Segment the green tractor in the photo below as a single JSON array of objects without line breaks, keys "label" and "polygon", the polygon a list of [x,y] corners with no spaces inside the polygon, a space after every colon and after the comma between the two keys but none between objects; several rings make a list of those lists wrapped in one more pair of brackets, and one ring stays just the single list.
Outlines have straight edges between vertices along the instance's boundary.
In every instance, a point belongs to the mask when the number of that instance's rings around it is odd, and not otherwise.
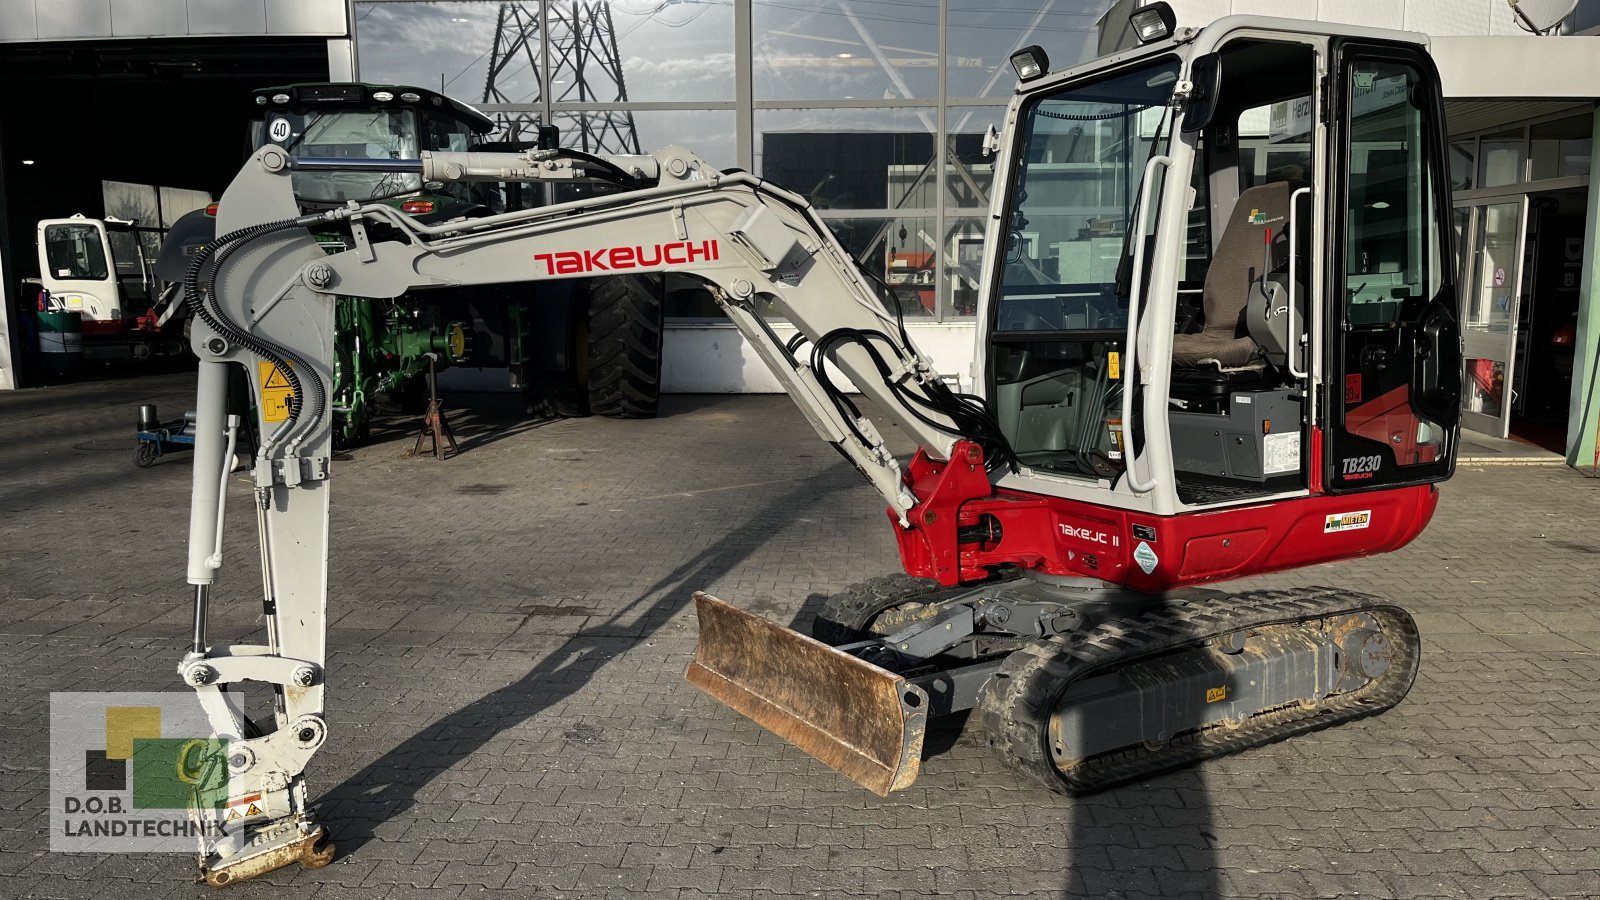
[{"label": "green tractor", "polygon": [[[340,297],[336,313],[336,361],[333,394],[337,441],[346,447],[365,440],[380,404],[402,412],[420,412],[426,403],[428,367],[506,368],[534,415],[640,417],[655,416],[659,391],[663,286],[658,276],[617,276],[549,284],[429,291],[425,297],[407,295],[387,302]],[[354,83],[316,83],[267,88],[253,92],[248,144],[252,151],[268,143],[280,144],[295,156],[361,159],[416,159],[423,150],[509,149],[508,144],[486,141],[495,123],[474,108],[424,88]],[[441,185],[410,174],[318,171],[294,174],[295,191],[303,210],[328,209],[352,201],[386,203],[426,224],[479,217],[543,204],[547,198],[490,183]],[[190,254],[215,237],[215,204],[175,222],[156,267],[162,277],[180,280]],[[321,236],[331,253],[346,249],[341,238]],[[554,129],[546,129],[540,139],[554,142]]]}]

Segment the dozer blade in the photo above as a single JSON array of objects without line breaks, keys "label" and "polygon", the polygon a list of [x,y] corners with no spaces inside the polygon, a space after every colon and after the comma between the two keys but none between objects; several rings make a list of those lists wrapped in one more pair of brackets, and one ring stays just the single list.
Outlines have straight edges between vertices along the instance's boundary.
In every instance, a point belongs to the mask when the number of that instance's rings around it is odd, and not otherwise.
[{"label": "dozer blade", "polygon": [[686,673],[687,680],[716,699],[880,796],[912,785],[919,773],[927,713],[927,694],[901,676],[733,606],[706,593],[694,593],[699,625],[699,640],[694,659]]}]

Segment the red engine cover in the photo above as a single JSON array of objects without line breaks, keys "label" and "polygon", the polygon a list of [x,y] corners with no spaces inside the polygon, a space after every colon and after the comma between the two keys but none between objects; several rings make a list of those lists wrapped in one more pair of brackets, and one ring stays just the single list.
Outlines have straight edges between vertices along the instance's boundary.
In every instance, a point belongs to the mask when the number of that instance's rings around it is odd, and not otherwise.
[{"label": "red engine cover", "polygon": [[[949,465],[935,462],[918,452],[907,475],[921,501],[909,529],[895,527],[905,571],[951,585],[983,579],[996,567],[1009,564],[1050,574],[1082,576],[1151,592],[1393,551],[1412,541],[1427,525],[1437,505],[1437,488],[1426,485],[1339,496],[1314,496],[1163,517],[1058,498],[993,489],[982,466],[981,449],[960,441]],[[957,536],[964,528],[971,542],[962,544]]]}]

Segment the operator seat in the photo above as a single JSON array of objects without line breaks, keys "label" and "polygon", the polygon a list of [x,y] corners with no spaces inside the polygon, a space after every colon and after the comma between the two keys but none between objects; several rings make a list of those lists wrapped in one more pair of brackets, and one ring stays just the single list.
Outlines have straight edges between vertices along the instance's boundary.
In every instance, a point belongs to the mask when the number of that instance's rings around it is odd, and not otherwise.
[{"label": "operator seat", "polygon": [[[1206,274],[1202,299],[1205,326],[1199,333],[1173,335],[1174,379],[1217,374],[1221,370],[1255,368],[1265,361],[1266,351],[1250,335],[1244,316],[1251,294],[1251,283],[1262,280],[1265,260],[1264,229],[1272,228],[1274,269],[1287,249],[1287,225],[1293,186],[1291,182],[1281,181],[1255,186],[1240,193]],[[1192,367],[1202,372],[1185,372]]]}]

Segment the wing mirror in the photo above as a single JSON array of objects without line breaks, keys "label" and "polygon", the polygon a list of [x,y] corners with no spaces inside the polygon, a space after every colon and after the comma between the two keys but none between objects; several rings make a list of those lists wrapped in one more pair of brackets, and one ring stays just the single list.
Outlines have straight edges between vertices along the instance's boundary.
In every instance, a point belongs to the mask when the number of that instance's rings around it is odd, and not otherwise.
[{"label": "wing mirror", "polygon": [[1221,79],[1220,56],[1214,52],[1197,58],[1191,63],[1190,70],[1191,92],[1185,106],[1183,124],[1183,131],[1189,133],[1200,131],[1208,125],[1215,114],[1220,93]]}]

